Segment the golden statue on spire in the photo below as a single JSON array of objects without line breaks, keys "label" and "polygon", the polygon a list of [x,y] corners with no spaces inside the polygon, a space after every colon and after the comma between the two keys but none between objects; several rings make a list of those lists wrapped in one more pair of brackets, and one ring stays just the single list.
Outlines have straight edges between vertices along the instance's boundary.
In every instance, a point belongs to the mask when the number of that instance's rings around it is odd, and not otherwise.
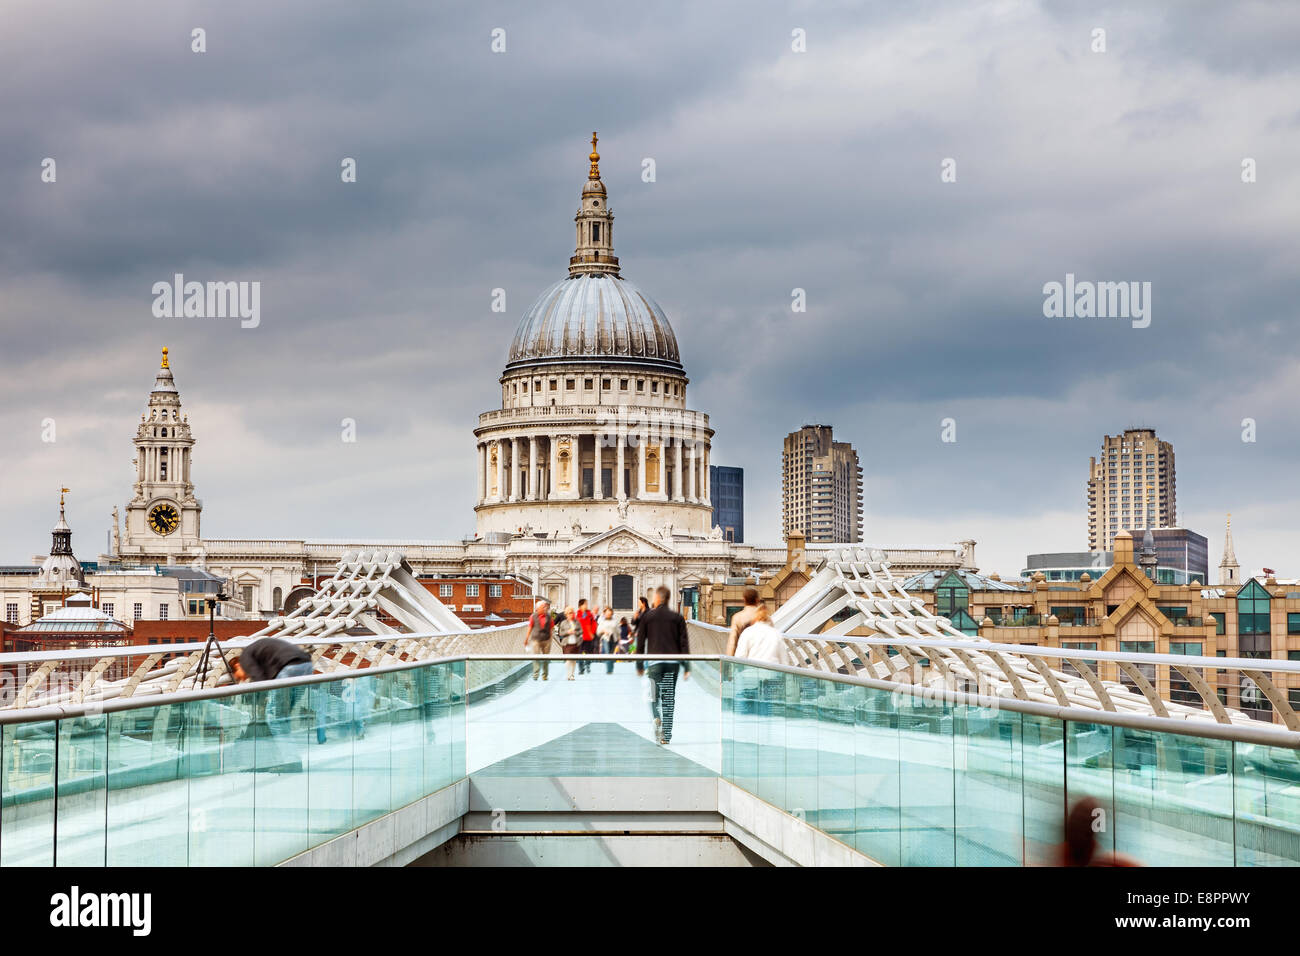
[{"label": "golden statue on spire", "polygon": [[589,157],[591,164],[589,174],[589,180],[600,180],[600,175],[598,165],[600,157],[596,150],[597,142],[597,133],[593,131],[591,142],[592,144],[592,151]]},{"label": "golden statue on spire", "polygon": [[165,345],[162,349],[161,369],[169,369],[168,349]]}]

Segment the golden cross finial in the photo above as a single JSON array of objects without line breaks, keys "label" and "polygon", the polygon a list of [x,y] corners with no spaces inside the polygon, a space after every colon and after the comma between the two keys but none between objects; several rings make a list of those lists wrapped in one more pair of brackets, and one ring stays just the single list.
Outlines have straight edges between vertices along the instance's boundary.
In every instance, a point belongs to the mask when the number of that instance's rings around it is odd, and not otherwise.
[{"label": "golden cross finial", "polygon": [[597,142],[597,133],[593,130],[592,139],[592,151],[589,158],[591,163],[589,174],[589,180],[598,180],[600,177],[598,166],[600,156],[596,150]]},{"label": "golden cross finial", "polygon": [[161,369],[169,369],[168,348],[163,346],[162,351]]}]

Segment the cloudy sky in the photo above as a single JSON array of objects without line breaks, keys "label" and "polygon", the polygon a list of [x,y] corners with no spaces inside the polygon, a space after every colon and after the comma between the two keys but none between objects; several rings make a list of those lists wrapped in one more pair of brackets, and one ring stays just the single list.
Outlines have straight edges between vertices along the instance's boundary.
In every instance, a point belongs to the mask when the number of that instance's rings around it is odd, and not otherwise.
[{"label": "cloudy sky", "polygon": [[[475,415],[499,405],[498,377],[517,321],[540,289],[565,274],[591,130],[597,130],[623,270],[667,310],[691,378],[690,405],[712,415],[715,461],[746,468],[748,539],[779,539],[781,437],[806,421],[828,422],[863,455],[867,540],[885,546],[940,546],[971,536],[984,569],[1016,573],[1028,552],[1086,548],[1086,466],[1106,433],[1149,424],[1176,447],[1180,522],[1207,535],[1216,565],[1229,510],[1242,566],[1300,575],[1297,319],[1300,283],[1300,5],[1187,3],[1141,12],[1090,2],[540,4],[536,3],[88,2],[9,1],[0,21],[0,483],[0,562],[22,562],[47,549],[60,485],[67,484],[76,553],[89,560],[104,548],[111,507],[131,496],[131,441],[165,344],[197,441],[193,470],[207,537],[459,538],[473,530]],[[153,317],[151,285],[179,272],[194,280],[260,280],[262,323]],[[1152,283],[1152,321],[1044,318],[1042,285],[1065,278]],[[357,183],[341,183],[342,158],[357,159]],[[791,312],[791,289],[806,289],[807,312]],[[356,419],[358,441],[341,441],[341,419]],[[955,419],[957,442],[941,442],[942,419]],[[193,28],[206,30],[206,53],[191,52]],[[507,290],[507,312],[490,310],[496,287]],[[57,182],[41,181],[44,158],[56,160]],[[1243,159],[1254,159],[1258,181],[1242,183]],[[956,182],[940,181],[944,159],[956,160]],[[655,160],[656,182],[641,181],[643,159]],[[45,418],[56,420],[56,442],[41,441]],[[1244,418],[1255,420],[1256,442],[1242,442]],[[505,53],[491,51],[495,28],[505,30]],[[805,30],[806,52],[793,51],[792,31]]]}]

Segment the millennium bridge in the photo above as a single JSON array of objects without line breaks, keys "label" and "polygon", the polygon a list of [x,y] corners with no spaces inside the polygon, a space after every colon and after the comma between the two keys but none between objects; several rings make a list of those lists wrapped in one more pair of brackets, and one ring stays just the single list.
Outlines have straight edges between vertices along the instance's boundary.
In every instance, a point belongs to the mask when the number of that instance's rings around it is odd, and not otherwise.
[{"label": "millennium bridge", "polygon": [[[904,592],[879,551],[848,547],[830,554],[805,587],[773,615],[791,653],[789,667],[727,657],[725,629],[690,621],[690,678],[678,682],[673,739],[656,745],[644,681],[627,655],[587,656],[591,672],[566,682],[559,654],[550,658],[550,681],[535,680],[521,625],[471,631],[417,582],[399,552],[351,552],[316,594],[260,632],[299,642],[313,654],[316,674],[285,680],[232,685],[222,653],[200,644],[0,655],[0,669],[12,689],[0,711],[0,865],[1028,865],[1052,862],[1069,806],[1088,795],[1102,806],[1101,846],[1149,864],[1222,866],[1300,863],[1300,724],[1278,676],[1300,672],[1300,662],[1078,651],[994,643],[966,636]],[[1258,689],[1277,721],[1260,722],[1222,704],[1210,684],[1222,670]],[[229,654],[258,635],[225,645]]]}]

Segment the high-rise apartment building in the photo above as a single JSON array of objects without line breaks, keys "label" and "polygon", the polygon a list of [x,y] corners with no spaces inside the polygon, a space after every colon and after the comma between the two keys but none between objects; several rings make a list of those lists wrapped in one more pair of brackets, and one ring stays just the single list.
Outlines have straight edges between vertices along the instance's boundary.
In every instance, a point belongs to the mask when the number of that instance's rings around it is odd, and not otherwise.
[{"label": "high-rise apartment building", "polygon": [[1123,529],[1131,532],[1177,526],[1174,450],[1169,442],[1159,440],[1152,428],[1129,428],[1120,435],[1104,437],[1101,458],[1090,458],[1088,485],[1088,507],[1089,551],[1111,551],[1115,535]]},{"label": "high-rise apartment building", "polygon": [[713,508],[712,526],[722,529],[724,539],[730,542],[744,542],[744,468],[709,464],[709,485]]},{"label": "high-rise apartment building", "polygon": [[809,544],[835,542],[856,543],[862,541],[862,472],[857,454],[849,443],[833,441],[831,425],[806,425],[785,437],[783,459],[783,534],[802,533]]}]

